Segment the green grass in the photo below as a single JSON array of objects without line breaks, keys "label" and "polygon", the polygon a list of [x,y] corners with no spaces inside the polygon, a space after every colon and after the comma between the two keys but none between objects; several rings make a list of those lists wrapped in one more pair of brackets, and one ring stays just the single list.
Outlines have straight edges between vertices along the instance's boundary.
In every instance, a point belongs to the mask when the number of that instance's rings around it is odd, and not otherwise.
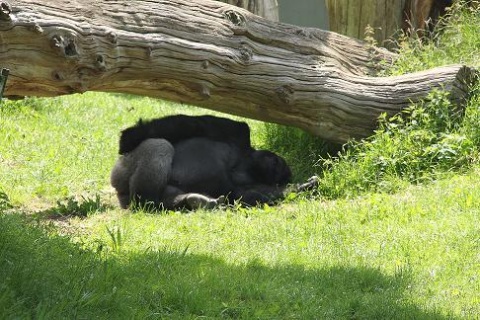
[{"label": "green grass", "polygon": [[[199,319],[478,319],[480,308],[480,169],[478,162],[480,139],[480,96],[478,87],[472,89],[472,95],[464,115],[460,117],[443,92],[432,93],[431,102],[415,106],[390,119],[383,118],[378,131],[366,140],[352,143],[336,158],[326,155],[337,148],[296,130],[249,121],[255,146],[270,149],[287,157],[298,182],[316,172],[323,177],[315,195],[298,195],[280,206],[249,209],[234,208],[190,213],[169,212],[153,214],[120,210],[109,182],[109,174],[117,157],[118,134],[120,130],[135,123],[139,117],[150,118],[179,113],[190,114],[213,113],[201,109],[140,97],[97,93],[3,103],[0,107],[0,319]],[[480,13],[457,9],[453,21],[434,42],[421,43],[413,41],[401,45],[401,58],[389,73],[398,74],[449,63],[465,63],[479,67],[480,45]]]},{"label": "green grass", "polygon": [[479,224],[480,196],[479,171],[474,171],[468,175],[438,182],[428,187],[413,187],[395,196],[373,194],[361,199],[332,202],[301,202],[271,212],[249,211],[241,213],[233,211],[156,215],[142,213],[132,214],[117,211],[93,215],[86,219],[70,219],[68,236],[62,237],[43,232],[15,215],[3,216],[0,226],[1,251],[4,262],[1,270],[4,287],[11,288],[0,300],[1,306],[11,306],[13,313],[6,312],[6,316],[21,312],[35,316],[60,317],[141,318],[167,316],[175,318],[215,317],[264,318],[294,318],[429,319],[474,318],[479,310]]}]

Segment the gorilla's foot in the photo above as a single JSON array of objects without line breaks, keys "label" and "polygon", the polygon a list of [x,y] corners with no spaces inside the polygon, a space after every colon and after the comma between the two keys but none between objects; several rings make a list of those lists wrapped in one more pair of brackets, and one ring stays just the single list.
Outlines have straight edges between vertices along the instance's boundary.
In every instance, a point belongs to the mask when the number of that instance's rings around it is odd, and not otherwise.
[{"label": "gorilla's foot", "polygon": [[186,203],[188,208],[192,210],[199,209],[199,208],[208,209],[213,209],[218,206],[225,203],[225,198],[226,197],[222,196],[216,199],[205,196],[200,194],[194,193],[189,193],[191,194],[187,194],[184,200]]},{"label": "gorilla's foot", "polygon": [[318,176],[312,176],[304,183],[297,186],[297,191],[300,192],[306,191],[310,191],[314,190],[319,187],[320,179]]}]

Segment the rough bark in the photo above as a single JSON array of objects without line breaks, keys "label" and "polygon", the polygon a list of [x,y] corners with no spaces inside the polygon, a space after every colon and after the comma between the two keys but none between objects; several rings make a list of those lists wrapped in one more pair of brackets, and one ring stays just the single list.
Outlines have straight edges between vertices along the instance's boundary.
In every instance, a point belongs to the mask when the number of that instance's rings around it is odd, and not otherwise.
[{"label": "rough bark", "polygon": [[127,1],[63,0],[14,0],[8,5],[3,0],[0,12],[0,59],[2,66],[10,69],[10,75],[5,92],[5,96],[50,96],[83,92],[90,90],[132,93],[187,103],[256,119],[299,127],[326,139],[338,142],[368,136],[376,126],[376,119],[383,112],[396,113],[413,101],[424,98],[432,88],[437,87],[450,91],[453,100],[463,101],[473,71],[463,66],[450,66],[398,77],[378,78],[367,76],[382,68],[382,61],[391,62],[395,55],[385,51],[371,47],[359,41],[334,33],[273,22],[252,14],[245,10],[216,1],[200,0]]}]

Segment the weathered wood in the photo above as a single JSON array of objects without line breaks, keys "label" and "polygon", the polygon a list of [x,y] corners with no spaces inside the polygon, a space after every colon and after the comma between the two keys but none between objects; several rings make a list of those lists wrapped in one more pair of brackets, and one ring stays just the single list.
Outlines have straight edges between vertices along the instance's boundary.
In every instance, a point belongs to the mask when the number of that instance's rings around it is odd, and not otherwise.
[{"label": "weathered wood", "polygon": [[369,46],[361,42],[335,33],[272,22],[233,6],[214,1],[201,0],[126,1],[14,0],[9,8],[3,1],[0,13],[0,62],[11,71],[5,94],[9,96],[50,96],[83,92],[90,90],[133,93],[187,103],[256,119],[299,127],[326,139],[342,143],[348,139],[368,136],[375,127],[377,117],[383,112],[396,113],[413,101],[424,98],[433,87],[449,90],[454,99],[463,100],[468,90],[464,87],[472,71],[462,66],[451,66],[398,77],[380,78],[364,76],[382,68],[381,61],[391,62],[395,55]]}]

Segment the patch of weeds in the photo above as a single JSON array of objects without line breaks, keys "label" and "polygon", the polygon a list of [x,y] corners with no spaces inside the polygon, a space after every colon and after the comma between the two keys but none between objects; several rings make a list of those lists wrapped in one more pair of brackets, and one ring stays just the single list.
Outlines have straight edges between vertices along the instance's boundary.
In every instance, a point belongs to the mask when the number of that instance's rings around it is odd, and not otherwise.
[{"label": "patch of weeds", "polygon": [[100,212],[104,212],[109,209],[109,206],[101,202],[100,196],[97,194],[94,199],[82,196],[80,200],[73,196],[67,198],[61,201],[57,201],[57,207],[47,210],[45,213],[50,216],[59,216],[80,217],[84,218],[94,213]]},{"label": "patch of weeds", "polygon": [[114,252],[120,252],[121,249],[123,245],[123,233],[120,227],[116,226],[115,226],[110,229],[109,227],[106,228],[111,240],[111,246]]},{"label": "patch of weeds", "polygon": [[13,207],[7,194],[1,191],[0,192],[0,212],[13,208]]},{"label": "patch of weeds", "polygon": [[21,114],[27,117],[31,117],[35,118],[39,116],[38,112],[47,106],[53,103],[53,99],[40,99],[33,97],[25,97],[24,99],[18,100],[14,100],[4,99],[2,102],[2,108],[0,108],[0,112],[10,115],[17,114]]},{"label": "patch of weeds", "polygon": [[457,171],[471,163],[477,153],[477,147],[472,136],[462,133],[462,113],[452,105],[448,97],[448,93],[436,90],[432,92],[427,98],[425,102],[407,108],[402,112],[392,117],[382,115],[379,120],[379,128],[371,138],[360,141],[353,141],[346,145],[344,151],[337,157],[329,157],[321,159],[322,165],[329,169],[324,171],[319,186],[320,193],[329,198],[334,198],[355,195],[368,191],[395,192],[405,181],[415,183],[432,180],[440,174],[451,171]]}]

